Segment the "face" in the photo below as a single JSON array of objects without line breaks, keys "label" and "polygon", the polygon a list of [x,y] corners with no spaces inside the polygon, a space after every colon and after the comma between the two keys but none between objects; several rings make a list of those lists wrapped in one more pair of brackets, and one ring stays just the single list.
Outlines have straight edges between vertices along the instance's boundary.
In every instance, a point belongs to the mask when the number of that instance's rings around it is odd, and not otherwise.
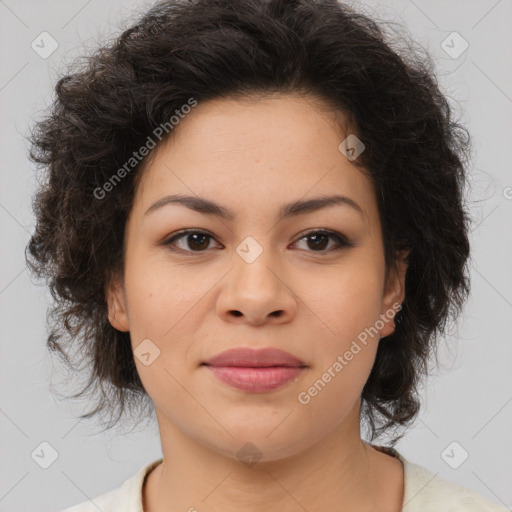
[{"label": "face", "polygon": [[[248,441],[258,448],[262,460],[275,460],[302,452],[336,430],[359,428],[359,399],[374,362],[379,339],[391,333],[396,305],[402,303],[406,265],[386,278],[381,226],[374,188],[369,178],[338,149],[346,136],[334,121],[334,115],[307,96],[285,95],[265,99],[214,100],[198,104],[174,129],[173,138],[155,149],[141,179],[126,227],[124,275],[111,283],[108,294],[110,323],[118,330],[129,331],[137,369],[145,389],[155,404],[160,430],[174,430],[212,450],[233,458]],[[280,369],[273,377],[284,380],[269,389],[242,389],[219,378],[222,371],[203,364],[226,349],[241,348],[278,348],[303,362],[301,370]],[[191,196],[196,202],[159,202],[166,196]],[[265,387],[270,371],[260,369],[256,380]],[[345,197],[322,204],[310,200],[333,196]],[[201,206],[199,199],[215,203],[220,209]],[[230,376],[244,380],[232,367]],[[302,208],[285,206],[308,201]]]}]

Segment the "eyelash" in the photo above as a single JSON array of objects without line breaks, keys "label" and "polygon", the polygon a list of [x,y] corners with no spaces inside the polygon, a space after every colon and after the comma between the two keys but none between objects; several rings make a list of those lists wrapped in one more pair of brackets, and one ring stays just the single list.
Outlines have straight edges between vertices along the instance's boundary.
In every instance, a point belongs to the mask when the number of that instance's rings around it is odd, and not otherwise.
[{"label": "eyelash", "polygon": [[[351,242],[343,235],[335,231],[325,230],[317,230],[315,231],[311,231],[306,233],[299,238],[296,243],[312,235],[326,235],[332,238],[338,243],[338,247],[328,250],[313,251],[313,250],[306,252],[321,253],[330,253],[330,252],[354,247],[356,245]],[[163,243],[163,245],[167,247],[173,252],[190,253],[202,253],[207,251],[208,249],[198,251],[178,249],[173,245],[176,241],[185,237],[188,235],[194,234],[205,235],[213,239],[215,238],[208,232],[200,230],[188,229],[190,230],[184,230],[177,233]]]}]

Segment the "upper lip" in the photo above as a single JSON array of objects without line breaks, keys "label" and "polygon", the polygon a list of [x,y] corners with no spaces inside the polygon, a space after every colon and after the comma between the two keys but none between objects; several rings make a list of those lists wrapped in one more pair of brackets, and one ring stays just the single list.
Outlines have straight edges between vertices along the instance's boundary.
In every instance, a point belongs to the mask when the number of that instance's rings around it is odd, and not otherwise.
[{"label": "upper lip", "polygon": [[208,360],[204,364],[214,366],[249,367],[270,367],[274,366],[285,367],[306,367],[305,363],[291,354],[282,350],[273,348],[254,349],[248,348],[233,348],[217,355]]}]

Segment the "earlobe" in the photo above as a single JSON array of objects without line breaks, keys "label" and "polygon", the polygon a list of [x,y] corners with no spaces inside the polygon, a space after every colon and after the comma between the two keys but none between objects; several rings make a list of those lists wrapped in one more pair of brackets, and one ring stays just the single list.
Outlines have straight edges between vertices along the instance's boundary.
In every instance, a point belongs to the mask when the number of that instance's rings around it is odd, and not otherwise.
[{"label": "earlobe", "polygon": [[129,332],[129,325],[126,305],[126,301],[123,284],[119,278],[113,278],[108,285],[106,295],[108,307],[108,318],[111,325],[116,329],[123,332]]}]

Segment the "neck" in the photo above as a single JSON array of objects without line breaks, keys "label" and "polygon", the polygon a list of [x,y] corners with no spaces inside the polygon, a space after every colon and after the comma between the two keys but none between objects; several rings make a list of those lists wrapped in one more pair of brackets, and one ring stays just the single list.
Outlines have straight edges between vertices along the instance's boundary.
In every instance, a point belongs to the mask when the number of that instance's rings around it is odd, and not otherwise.
[{"label": "neck", "polygon": [[290,512],[300,510],[317,510],[328,507],[339,510],[341,503],[344,511],[363,511],[367,510],[398,511],[402,508],[403,488],[403,475],[400,461],[378,451],[361,440],[359,432],[359,415],[355,414],[357,425],[348,421],[309,448],[289,457],[269,461],[262,459],[252,464],[242,462],[196,442],[169,422],[159,417],[160,436],[162,440],[163,462],[148,475],[144,491],[144,512],[179,511],[230,512],[237,510],[275,512]]}]

